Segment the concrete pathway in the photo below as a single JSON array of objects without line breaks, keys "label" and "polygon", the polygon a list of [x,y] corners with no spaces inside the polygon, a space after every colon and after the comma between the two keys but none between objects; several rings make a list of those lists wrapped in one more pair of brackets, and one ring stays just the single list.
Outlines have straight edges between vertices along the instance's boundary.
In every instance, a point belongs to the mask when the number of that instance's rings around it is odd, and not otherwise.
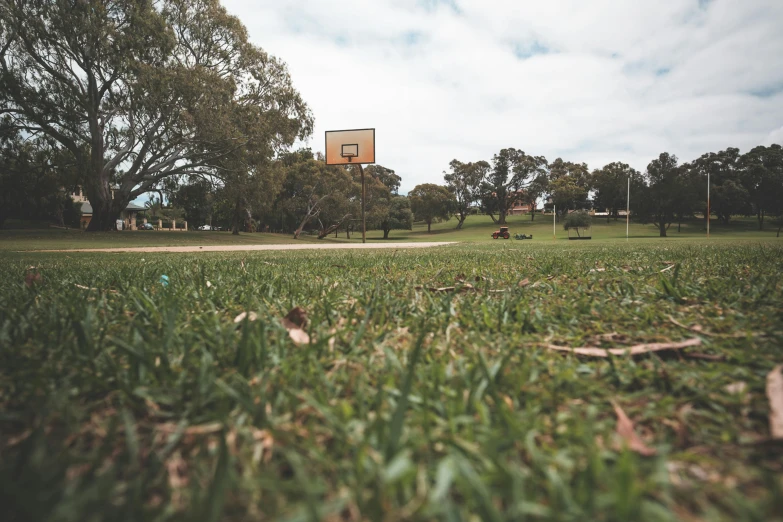
[{"label": "concrete pathway", "polygon": [[101,248],[58,250],[38,250],[34,252],[94,252],[117,253],[133,252],[144,253],[166,252],[171,253],[208,252],[255,251],[311,250],[349,250],[398,249],[424,248],[455,244],[455,242],[397,242],[395,243],[314,243],[292,244],[233,245],[199,246],[124,247],[118,248]]}]

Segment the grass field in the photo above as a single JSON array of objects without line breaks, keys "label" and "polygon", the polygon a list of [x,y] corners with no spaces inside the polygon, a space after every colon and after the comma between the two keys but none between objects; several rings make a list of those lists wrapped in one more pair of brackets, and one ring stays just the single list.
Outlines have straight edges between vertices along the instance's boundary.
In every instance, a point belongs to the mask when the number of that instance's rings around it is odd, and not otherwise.
[{"label": "grass field", "polygon": [[[783,363],[783,242],[769,240],[697,242],[647,240],[604,242],[543,241],[455,245],[424,251],[185,254],[56,254],[3,252],[0,256],[0,502],[8,520],[84,521],[89,520],[774,520],[783,513],[781,445],[770,441],[765,379],[774,365]],[[701,344],[677,351],[595,358],[551,350],[551,346],[614,348],[694,339]],[[631,419],[637,439],[617,436],[617,406]],[[281,319],[300,306],[309,318],[302,331]]]},{"label": "grass field", "polygon": [[[135,231],[92,233],[75,230],[30,228],[22,229],[0,230],[0,251],[19,251],[28,250],[198,245],[267,244],[283,244],[299,242],[317,242],[316,236],[304,235],[298,240],[294,240],[287,234],[243,233],[235,236],[228,232],[213,232],[199,231],[177,232]],[[388,241],[395,242],[422,241],[445,241],[491,243],[491,233],[498,228],[488,216],[469,216],[461,230],[455,230],[456,219],[433,224],[432,233],[428,233],[426,225],[418,223],[410,230],[393,230]],[[763,231],[758,231],[755,218],[734,218],[728,226],[713,223],[711,230],[711,240],[783,240],[776,237],[777,230],[769,222]],[[669,229],[669,237],[661,239],[656,228],[651,225],[631,224],[629,236],[633,240],[672,242],[676,240],[690,241],[706,239],[706,232],[702,221],[683,223],[678,233],[676,223]],[[534,236],[532,243],[553,242],[552,216],[536,215],[535,221],[531,221],[529,216],[508,216],[508,223],[512,234],[521,233]],[[622,220],[608,222],[604,219],[594,219],[592,230],[593,242],[606,242],[625,241],[626,225]],[[343,232],[336,239],[333,234],[324,242],[361,242],[361,234],[353,233],[349,241]],[[383,241],[381,231],[369,230],[366,236],[369,242]],[[554,230],[558,241],[567,241],[568,234],[559,223]],[[507,243],[518,242],[512,238]]]}]

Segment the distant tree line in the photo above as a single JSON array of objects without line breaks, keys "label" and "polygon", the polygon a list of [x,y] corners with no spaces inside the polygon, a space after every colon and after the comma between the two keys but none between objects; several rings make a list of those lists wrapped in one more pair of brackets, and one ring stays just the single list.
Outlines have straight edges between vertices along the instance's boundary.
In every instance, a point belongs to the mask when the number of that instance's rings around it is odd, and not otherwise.
[{"label": "distant tree line", "polygon": [[[0,226],[9,217],[48,219],[65,225],[78,222],[78,211],[66,193],[77,185],[85,192],[93,211],[88,230],[111,230],[128,203],[144,194],[158,192],[156,212],[184,217],[193,225],[209,223],[232,228],[234,232],[256,229],[318,234],[347,233],[359,227],[357,167],[332,167],[308,150],[290,151],[293,144],[313,133],[313,114],[292,83],[286,64],[250,42],[244,25],[214,0],[162,0],[154,2],[130,2],[123,0],[84,0],[77,2],[0,1]],[[656,225],[663,237],[671,225],[707,212],[706,175],[711,179],[711,212],[726,224],[735,215],[755,215],[762,230],[768,216],[780,221],[783,197],[783,155],[779,144],[740,153],[733,147],[681,165],[675,156],[664,152],[641,173],[622,163],[611,163],[591,173],[586,164],[535,156],[513,148],[502,149],[489,161],[451,161],[444,185],[420,184],[406,197],[398,195],[399,177],[391,170],[378,165],[368,167],[367,222],[388,237],[391,230],[410,227],[411,215],[428,226],[455,216],[460,229],[469,213],[480,211],[502,225],[518,200],[529,204],[533,221],[539,199],[561,214],[580,209],[608,209],[608,218],[617,218],[625,202],[627,182],[631,179],[632,218]]]},{"label": "distant tree line", "polygon": [[[630,179],[631,215],[635,221],[656,225],[661,237],[665,237],[670,226],[693,218],[696,214],[707,215],[707,181],[709,173],[710,189],[710,213],[726,225],[734,215],[757,216],[759,230],[763,230],[766,217],[774,217],[779,232],[783,222],[783,149],[778,144],[768,146],[757,146],[743,155],[734,147],[715,153],[708,153],[689,163],[680,164],[674,155],[665,152],[649,163],[645,172],[640,172],[621,162],[611,163],[590,172],[586,163],[574,163],[558,158],[550,163],[542,156],[533,156],[514,148],[503,149],[493,156],[492,161],[463,162],[455,159],[450,162],[448,172],[444,172],[445,186],[427,184],[417,186],[411,193],[416,220],[428,223],[456,216],[458,230],[474,209],[491,217],[494,222],[503,226],[516,201],[530,206],[530,220],[534,220],[538,201],[544,199],[544,208],[562,215],[573,211],[594,209],[606,212],[606,219],[617,219],[626,206]],[[414,194],[422,201],[429,202],[419,207],[413,199]],[[446,190],[451,197],[436,196]]]}]

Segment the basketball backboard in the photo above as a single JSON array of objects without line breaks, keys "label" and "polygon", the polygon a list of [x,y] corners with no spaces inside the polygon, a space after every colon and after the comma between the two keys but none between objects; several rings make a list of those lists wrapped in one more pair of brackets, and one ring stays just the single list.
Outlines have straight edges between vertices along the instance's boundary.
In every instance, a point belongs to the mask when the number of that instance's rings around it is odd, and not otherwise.
[{"label": "basketball backboard", "polygon": [[353,129],[349,130],[326,131],[325,136],[325,148],[326,164],[331,165],[356,164],[369,164],[375,162],[375,129]]}]

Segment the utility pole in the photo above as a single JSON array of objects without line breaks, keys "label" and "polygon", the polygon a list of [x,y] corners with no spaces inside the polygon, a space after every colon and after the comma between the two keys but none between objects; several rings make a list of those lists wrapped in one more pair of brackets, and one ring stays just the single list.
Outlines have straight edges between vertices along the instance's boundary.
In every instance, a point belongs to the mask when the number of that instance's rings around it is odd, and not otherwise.
[{"label": "utility pole", "polygon": [[707,237],[709,240],[710,234],[710,215],[711,211],[710,204],[710,174],[708,170],[707,203]]},{"label": "utility pole", "polygon": [[627,199],[626,222],[626,241],[628,241],[629,235],[629,219],[630,213],[629,215],[630,205],[630,176],[628,179]]}]

